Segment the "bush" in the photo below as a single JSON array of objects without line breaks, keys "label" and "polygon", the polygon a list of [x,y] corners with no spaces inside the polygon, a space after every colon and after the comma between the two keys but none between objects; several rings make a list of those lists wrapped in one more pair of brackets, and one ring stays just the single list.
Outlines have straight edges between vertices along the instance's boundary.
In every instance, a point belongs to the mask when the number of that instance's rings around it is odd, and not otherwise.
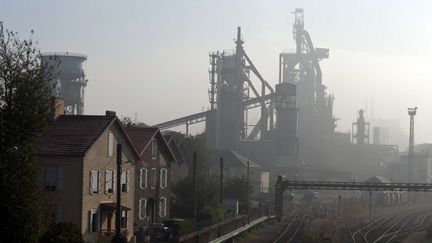
[{"label": "bush", "polygon": [[81,232],[80,227],[79,227],[75,224],[71,222],[62,222],[60,223],[54,223],[50,225],[48,229],[42,237],[40,241],[40,243],[84,243]]}]

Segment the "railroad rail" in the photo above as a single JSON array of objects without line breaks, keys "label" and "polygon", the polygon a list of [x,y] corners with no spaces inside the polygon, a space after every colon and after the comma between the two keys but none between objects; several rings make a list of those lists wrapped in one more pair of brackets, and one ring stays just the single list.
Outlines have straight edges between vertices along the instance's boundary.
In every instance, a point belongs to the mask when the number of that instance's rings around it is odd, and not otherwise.
[{"label": "railroad rail", "polygon": [[283,231],[272,243],[293,242],[300,230],[305,224],[305,220],[309,215],[311,209],[310,207],[308,208],[304,208],[298,211],[285,227]]},{"label": "railroad rail", "polygon": [[347,230],[349,235],[350,240],[354,243],[367,242],[365,243],[372,242],[376,243],[381,242],[400,242],[407,234],[415,231],[422,230],[431,225],[432,221],[432,214],[430,208],[420,209],[403,212],[397,215],[381,216],[362,226],[353,233],[351,230]]}]

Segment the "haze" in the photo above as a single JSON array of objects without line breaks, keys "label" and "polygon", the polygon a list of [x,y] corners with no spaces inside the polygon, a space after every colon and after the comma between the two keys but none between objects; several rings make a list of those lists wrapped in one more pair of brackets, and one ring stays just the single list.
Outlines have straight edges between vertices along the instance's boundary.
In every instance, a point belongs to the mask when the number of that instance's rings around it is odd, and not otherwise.
[{"label": "haze", "polygon": [[290,12],[296,8],[305,8],[305,25],[317,47],[330,48],[330,58],[321,62],[323,73],[323,82],[336,97],[334,113],[339,119],[337,131],[349,131],[359,108],[366,108],[368,117],[384,119],[399,118],[405,131],[410,123],[406,107],[419,106],[416,118],[416,143],[431,141],[432,128],[428,125],[432,115],[432,110],[429,110],[432,74],[428,71],[432,60],[432,31],[429,25],[432,21],[432,17],[429,12],[432,6],[429,1],[377,1],[253,1],[130,1],[126,2],[104,1],[2,1],[0,11],[1,19],[7,28],[18,31],[23,38],[29,35],[31,29],[35,30],[34,39],[38,41],[42,51],[67,51],[85,53],[88,57],[86,70],[89,80],[86,91],[85,114],[102,114],[106,110],[116,110],[120,115],[133,117],[137,112],[137,119],[149,124],[153,124],[198,112],[209,107],[207,92],[208,85],[208,52],[234,48],[234,41],[237,26],[241,26],[246,50],[265,78],[272,85],[278,82],[278,56],[281,50],[295,48],[292,32],[293,17]]}]

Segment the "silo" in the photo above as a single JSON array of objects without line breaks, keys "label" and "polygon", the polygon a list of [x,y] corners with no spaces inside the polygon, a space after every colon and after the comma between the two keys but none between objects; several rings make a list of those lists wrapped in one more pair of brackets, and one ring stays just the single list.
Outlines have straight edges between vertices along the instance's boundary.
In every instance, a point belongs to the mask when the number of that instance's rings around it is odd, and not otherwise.
[{"label": "silo", "polygon": [[52,96],[60,97],[64,99],[65,109],[65,114],[71,114],[80,115],[84,114],[84,91],[88,80],[86,77],[84,70],[84,63],[87,59],[87,56],[78,53],[64,52],[51,52],[49,53],[41,53],[41,59],[42,63],[50,67],[54,68],[52,78],[49,82],[49,85],[51,89]]}]

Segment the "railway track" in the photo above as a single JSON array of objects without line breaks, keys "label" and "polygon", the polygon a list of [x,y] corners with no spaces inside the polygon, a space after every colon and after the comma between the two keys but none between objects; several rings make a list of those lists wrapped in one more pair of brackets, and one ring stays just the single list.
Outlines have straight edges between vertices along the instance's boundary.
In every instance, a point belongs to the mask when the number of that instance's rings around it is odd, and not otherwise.
[{"label": "railway track", "polygon": [[420,209],[403,212],[396,215],[382,216],[374,219],[368,223],[360,227],[356,231],[347,230],[348,238],[355,243],[382,243],[399,242],[410,233],[424,229],[432,223],[432,208],[426,208],[424,209]]},{"label": "railway track", "polygon": [[296,242],[296,239],[299,235],[299,233],[305,224],[307,218],[310,214],[311,207],[305,207],[297,211],[297,212],[292,218],[288,220],[288,222],[284,228],[282,232],[276,239],[271,242],[275,243],[279,243]]}]

